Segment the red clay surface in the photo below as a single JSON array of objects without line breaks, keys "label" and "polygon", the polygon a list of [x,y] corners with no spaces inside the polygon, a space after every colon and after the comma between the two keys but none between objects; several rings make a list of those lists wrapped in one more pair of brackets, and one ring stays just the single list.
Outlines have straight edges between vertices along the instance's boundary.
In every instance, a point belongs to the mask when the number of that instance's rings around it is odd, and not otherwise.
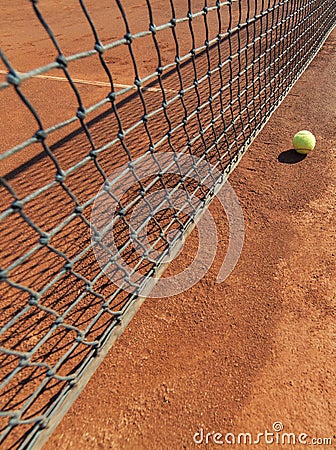
[{"label": "red clay surface", "polygon": [[[334,30],[310,66],[255,141],[230,179],[241,203],[245,215],[246,233],[243,252],[235,270],[223,284],[216,284],[215,280],[225,254],[228,231],[223,212],[216,200],[209,206],[217,222],[219,238],[223,244],[210,271],[197,285],[177,297],[147,301],[100,366],[79,398],[46,444],[44,449],[165,449],[194,448],[193,435],[202,428],[206,432],[250,432],[255,436],[279,421],[283,423],[285,432],[306,433],[311,437],[333,438],[335,431],[335,252],[335,103],[336,34]],[[51,61],[54,54],[49,40],[39,26],[27,34],[33,19],[30,4],[22,19],[21,2],[13,1],[8,4],[1,20],[2,47],[16,68],[22,72]],[[67,84],[53,80],[33,80],[26,83],[26,94],[32,96],[46,127],[75,114],[74,97]],[[92,36],[86,22],[72,21],[71,15],[79,3],[62,1],[54,5],[40,2],[46,16],[59,38],[65,54],[92,48]],[[36,127],[19,100],[1,95],[2,109],[6,106],[10,127],[5,129],[1,123],[1,151],[31,136]],[[316,149],[304,159],[292,164],[291,138],[299,129],[310,129],[318,139]],[[111,30],[108,13],[116,15],[116,7],[106,10],[91,0],[88,5],[104,42],[115,39],[124,33],[121,28]],[[71,211],[63,205],[52,218],[46,216],[51,204],[60,202],[57,191],[35,208],[35,220],[50,227]],[[72,77],[89,80],[107,81],[98,63],[90,58],[72,66]],[[119,85],[134,83],[130,62],[122,51],[110,63]],[[188,239],[183,253],[166,272],[172,274],[194,255],[198,241],[196,231]],[[156,70],[152,59],[153,45],[148,38],[148,46],[138,47],[141,76]],[[82,85],[78,87],[86,105],[99,100],[109,91],[106,87]],[[9,172],[41,151],[33,146],[1,165],[1,172]],[[75,279],[69,291],[59,288],[58,297],[50,300],[54,308],[60,308],[82,285]],[[134,32],[144,30],[144,24],[138,18],[137,9],[144,6],[142,1],[134,0],[127,10]],[[69,147],[61,145],[54,150],[65,166],[81,156],[80,152],[72,155]],[[22,345],[29,347],[50,324],[46,319],[33,332],[29,332]],[[46,280],[27,266],[23,278],[37,286]],[[45,159],[34,187],[48,181],[51,167]],[[21,179],[13,178],[17,192],[26,192],[33,171]],[[163,33],[161,45],[166,45],[166,58],[170,60],[171,37]],[[82,184],[73,179],[73,187],[80,199],[84,194]],[[51,272],[59,270],[58,261],[49,261],[42,255]],[[159,2],[153,2],[155,15],[164,14]],[[181,34],[182,53],[191,47]],[[54,354],[48,354],[50,364],[59,357],[57,345]],[[5,256],[14,257],[16,252],[9,245]],[[182,5],[176,16],[186,15]],[[89,313],[94,314],[96,305],[91,303]],[[29,243],[28,231],[20,229]],[[16,22],[15,42],[11,31]],[[202,19],[195,29],[204,29]],[[199,45],[204,39],[204,32],[199,36]],[[99,183],[89,187],[94,193]],[[98,142],[100,129],[94,130]],[[63,136],[55,134],[54,143]],[[42,101],[48,91],[48,102]],[[78,225],[76,233],[84,233]],[[194,10],[203,6],[199,1]],[[51,75],[62,76],[57,70]]]},{"label": "red clay surface", "polygon": [[[243,252],[235,271],[222,285],[214,283],[225,251],[221,247],[209,273],[193,288],[177,297],[147,301],[103,362],[44,448],[48,449],[165,449],[194,448],[193,435],[202,428],[207,432],[250,432],[255,436],[266,429],[272,431],[273,422],[282,421],[284,432],[305,433],[312,438],[335,438],[335,305],[335,213],[334,209],[336,164],[335,153],[335,102],[336,35],[334,31],[310,66],[255,141],[230,179],[243,207],[246,224],[246,234]],[[302,161],[292,164],[278,162],[278,157],[290,160],[291,138],[298,129],[310,129],[317,138],[317,148]],[[210,207],[213,215],[219,217],[218,226],[224,240],[226,230],[219,205],[215,201]],[[198,241],[192,234],[187,243],[190,253]],[[287,444],[281,448],[295,448]],[[250,448],[264,448],[261,444]]]},{"label": "red clay surface", "polygon": [[[194,448],[193,435],[202,428],[208,432],[249,432],[255,435],[267,429],[272,431],[272,424],[279,420],[284,426],[284,432],[306,433],[311,437],[334,437],[336,420],[335,373],[335,212],[334,208],[336,164],[335,153],[335,102],[336,35],[334,31],[310,66],[255,141],[230,179],[244,210],[246,225],[246,233],[243,253],[233,274],[221,286],[214,283],[225,251],[219,248],[215,263],[207,275],[194,287],[180,296],[159,300],[147,300],[124,333],[110,352],[44,448],[50,450],[57,447],[63,450],[84,448],[97,449],[165,449]],[[280,163],[277,156],[291,149],[291,138],[298,129],[310,129],[317,138],[317,149],[297,164]],[[215,202],[210,206],[214,216],[223,217],[219,205]],[[192,235],[187,243],[190,253],[197,239]],[[219,222],[218,226],[224,240],[226,227]],[[281,448],[294,448],[289,444]]]}]

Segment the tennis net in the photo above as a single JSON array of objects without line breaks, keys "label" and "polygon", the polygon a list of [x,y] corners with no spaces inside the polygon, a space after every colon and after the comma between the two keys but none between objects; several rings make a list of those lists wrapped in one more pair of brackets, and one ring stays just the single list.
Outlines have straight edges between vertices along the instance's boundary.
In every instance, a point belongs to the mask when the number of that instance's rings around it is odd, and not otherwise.
[{"label": "tennis net", "polygon": [[[27,48],[14,45],[15,26],[0,54],[2,65],[0,84],[1,123],[4,147],[0,150],[0,243],[0,311],[0,443],[8,448],[40,448],[79,394],[97,366],[153,288],[153,275],[161,272],[167,257],[190,230],[237,165],[249,146],[316,54],[335,25],[336,11],[334,0],[267,0],[209,1],[145,0],[141,10],[118,0],[113,4],[101,2],[79,0],[76,9],[60,2],[54,9],[43,1],[31,0],[15,11],[5,4],[3,17],[15,15],[30,30],[38,26],[42,37],[35,41],[32,56],[24,59]],[[112,218],[105,215],[106,194],[116,207]],[[114,245],[103,240],[109,226],[114,228]],[[146,224],[149,228],[147,245],[139,238]],[[22,71],[30,57],[37,66]],[[138,205],[142,205],[142,215],[133,216]],[[127,265],[120,264],[120,254]]]}]

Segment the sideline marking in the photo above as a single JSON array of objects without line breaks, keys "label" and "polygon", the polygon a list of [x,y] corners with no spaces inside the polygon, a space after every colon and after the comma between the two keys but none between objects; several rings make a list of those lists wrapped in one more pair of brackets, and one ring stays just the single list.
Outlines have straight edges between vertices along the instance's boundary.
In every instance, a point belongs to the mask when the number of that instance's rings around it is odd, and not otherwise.
[{"label": "sideline marking", "polygon": [[[72,78],[73,83],[92,85],[107,87],[110,87],[110,83],[106,82],[81,79]],[[53,76],[49,75],[36,75],[31,78],[51,79],[57,81],[68,82],[68,79],[64,77]],[[135,85],[131,85],[116,83],[114,83],[114,86],[120,88],[130,88],[137,89]],[[144,87],[143,86],[143,90],[147,91],[156,92],[162,92],[160,88]],[[176,93],[176,91],[169,89],[164,88],[166,93],[166,91]],[[4,70],[0,70],[0,74],[8,74],[8,72]]]}]

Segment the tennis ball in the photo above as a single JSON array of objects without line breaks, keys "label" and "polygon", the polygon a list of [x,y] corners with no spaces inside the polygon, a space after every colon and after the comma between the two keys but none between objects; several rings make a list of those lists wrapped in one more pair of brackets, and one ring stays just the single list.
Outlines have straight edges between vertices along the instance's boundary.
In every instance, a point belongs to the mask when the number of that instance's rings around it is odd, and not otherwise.
[{"label": "tennis ball", "polygon": [[305,130],[302,130],[295,135],[293,139],[293,146],[297,153],[302,154],[307,154],[312,150],[314,149],[316,142],[315,136],[309,131]]}]

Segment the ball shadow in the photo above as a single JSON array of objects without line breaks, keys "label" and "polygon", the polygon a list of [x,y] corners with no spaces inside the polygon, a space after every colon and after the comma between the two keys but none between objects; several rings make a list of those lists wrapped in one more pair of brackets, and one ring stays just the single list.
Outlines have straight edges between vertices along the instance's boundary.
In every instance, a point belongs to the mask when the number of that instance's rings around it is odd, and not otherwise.
[{"label": "ball shadow", "polygon": [[294,149],[290,149],[280,153],[278,156],[278,160],[280,163],[291,164],[295,164],[305,159],[307,155],[305,154],[301,154],[297,153]]}]

